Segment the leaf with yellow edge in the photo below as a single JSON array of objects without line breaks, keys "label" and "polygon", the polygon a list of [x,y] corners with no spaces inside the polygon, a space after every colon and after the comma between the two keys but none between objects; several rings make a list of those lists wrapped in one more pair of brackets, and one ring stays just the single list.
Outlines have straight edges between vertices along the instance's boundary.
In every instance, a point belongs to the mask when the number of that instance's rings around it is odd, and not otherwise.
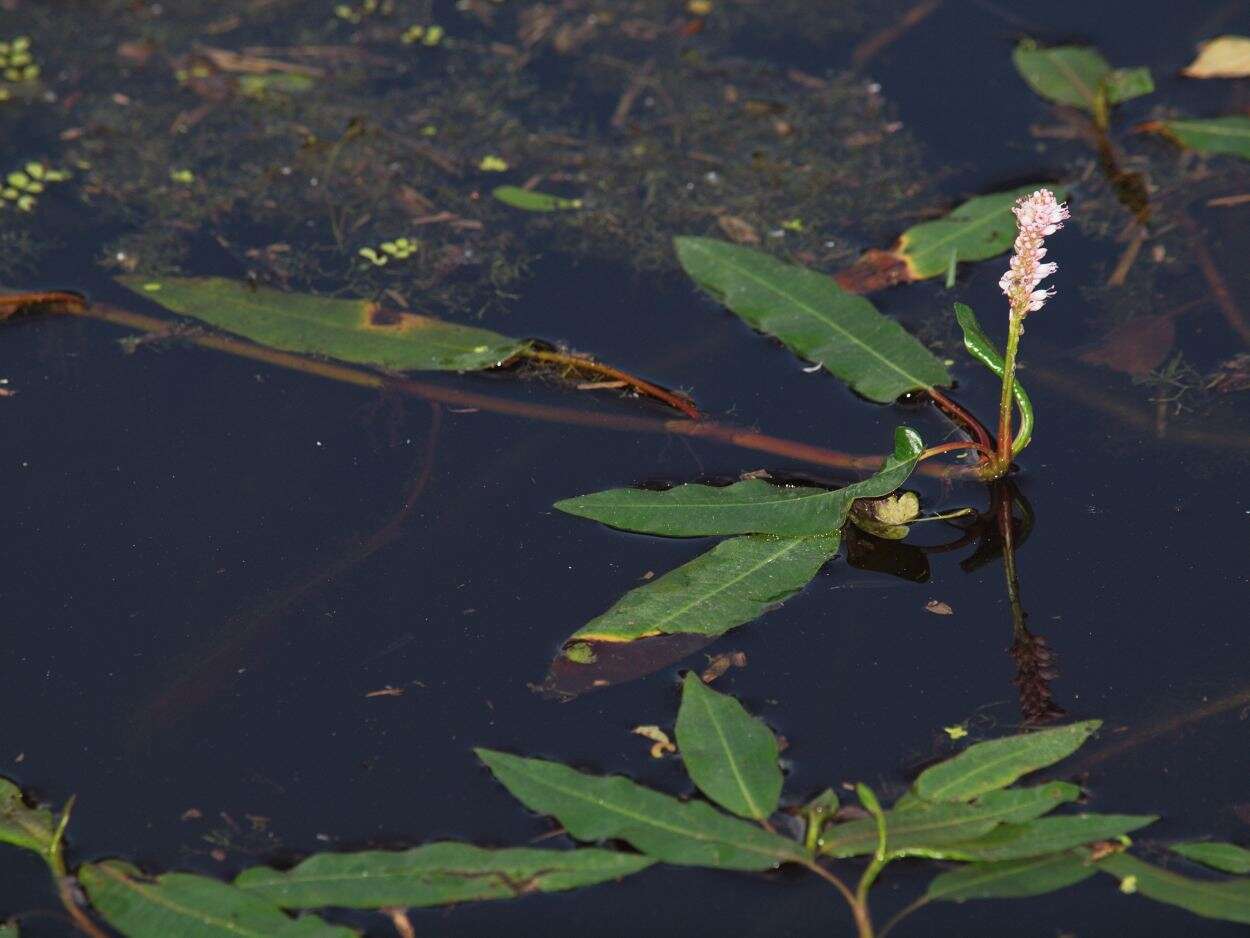
[{"label": "leaf with yellow edge", "polygon": [[456,324],[413,313],[386,311],[370,301],[288,293],[219,277],[161,278],[158,291],[150,289],[148,278],[122,277],[119,282],[176,313],[191,317],[272,348],[400,371],[421,370],[467,371],[493,367],[526,349],[527,343],[488,330]]},{"label": "leaf with yellow edge", "polygon": [[568,641],[591,640],[625,642],[659,634],[690,633],[715,636],[754,619],[803,588],[836,553],[840,543],[840,531],[809,537],[777,537],[758,535],[731,538],[685,564],[652,581],[625,594],[615,605],[572,635]]},{"label": "leaf with yellow edge", "polygon": [[1234,35],[1224,35],[1201,44],[1198,55],[1193,62],[1181,71],[1183,75],[1193,78],[1234,78],[1250,76],[1250,37]]},{"label": "leaf with yellow edge", "polygon": [[958,206],[942,218],[912,226],[903,233],[893,252],[905,261],[910,279],[919,280],[946,274],[954,256],[956,262],[985,260],[1010,250],[1016,235],[1016,221],[1011,209],[1017,199],[1030,194],[1045,185],[1061,200],[1067,196],[1065,187],[1052,184],[1031,184],[1007,191],[975,197]]}]

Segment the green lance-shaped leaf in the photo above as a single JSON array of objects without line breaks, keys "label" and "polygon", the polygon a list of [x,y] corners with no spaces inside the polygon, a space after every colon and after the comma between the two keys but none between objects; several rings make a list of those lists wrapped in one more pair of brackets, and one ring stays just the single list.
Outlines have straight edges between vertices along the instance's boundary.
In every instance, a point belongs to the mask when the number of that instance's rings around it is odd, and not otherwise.
[{"label": "green lance-shaped leaf", "polygon": [[925,447],[917,432],[903,426],[895,431],[894,452],[886,458],[883,468],[869,478],[833,491],[809,487],[783,487],[760,480],[748,480],[722,487],[688,484],[664,491],[633,489],[615,489],[556,502],[554,507],[569,514],[589,518],[622,530],[668,536],[709,536],[753,533],[796,536],[835,532],[844,525],[854,499],[887,496],[909,477]]},{"label": "green lance-shaped leaf", "polygon": [[709,688],[693,670],[685,676],[676,727],[677,745],[688,773],[695,784],[708,798],[737,815],[758,820],[766,818],[777,809],[783,782],[778,762],[778,744],[773,734],[763,722],[747,713],[736,699]]},{"label": "green lance-shaped leaf", "polygon": [[369,909],[391,906],[423,907],[482,900],[505,899],[538,892],[558,892],[618,879],[651,866],[655,861],[637,854],[591,848],[572,850],[549,850],[522,848],[486,849],[460,843],[435,843],[404,851],[371,851],[317,854],[284,871],[261,866],[245,870],[235,879],[235,887],[285,909],[308,909],[328,906]]},{"label": "green lance-shaped leaf", "polygon": [[[927,802],[912,799],[902,808],[895,808],[885,813],[888,847],[891,856],[946,857],[945,844],[966,842],[987,834],[1002,824],[1027,822],[1079,797],[1079,788],[1067,783],[1055,782],[1038,787],[990,792],[972,804]],[[872,854],[877,847],[878,835],[875,819],[861,819],[827,827],[820,837],[819,846],[824,854],[840,858]]]},{"label": "green lance-shaped leaf", "polygon": [[966,801],[988,792],[1008,786],[1027,773],[1046,767],[1065,758],[1082,745],[1101,726],[1101,721],[1091,720],[1032,733],[1023,734],[973,745],[956,756],[923,771],[913,785],[914,792],[922,798],[934,801]]},{"label": "green lance-shaped leaf", "polygon": [[602,777],[583,774],[559,763],[527,758],[480,748],[477,753],[506,788],[530,809],[556,818],[574,838],[587,842],[612,838],[624,840],[648,856],[667,863],[747,870],[771,869],[785,862],[804,863],[808,857],[801,845],[741,819],[722,814],[703,801],[683,802],[618,776]]},{"label": "green lance-shaped leaf", "polygon": [[678,258],[689,276],[752,327],[774,337],[804,359],[820,363],[826,370],[849,383],[854,390],[874,401],[891,402],[907,392],[951,383],[945,365],[899,324],[879,313],[868,299],[846,292],[828,276],[803,267],[788,264],[761,252],[709,238],[681,237],[674,239]]},{"label": "green lance-shaped leaf", "polygon": [[349,938],[356,933],[348,928],[330,925],[312,915],[294,919],[270,902],[216,879],[181,873],[167,873],[153,879],[146,878],[132,865],[118,861],[106,861],[101,863],[85,864],[78,870],[78,877],[94,907],[107,922],[129,938],[333,938]]},{"label": "green lance-shaped leaf", "polygon": [[1203,153],[1230,154],[1250,160],[1250,117],[1238,115],[1203,119],[1187,119],[1152,121],[1141,125],[1138,129],[1163,133],[1185,148]]},{"label": "green lance-shaped leaf", "polygon": [[1003,861],[1044,855],[1098,841],[1116,838],[1157,821],[1157,816],[1080,814],[1036,819],[1023,824],[1004,824],[971,841],[945,844],[934,856],[942,858],[975,861]]},{"label": "green lance-shaped leaf", "polygon": [[581,209],[583,204],[581,199],[570,199],[513,186],[500,186],[491,191],[494,198],[512,207],[533,212],[549,212]]},{"label": "green lance-shaped leaf", "polygon": [[290,352],[321,355],[338,360],[401,371],[418,370],[467,371],[493,367],[526,349],[526,343],[487,330],[450,323],[414,313],[387,311],[364,299],[340,299],[257,288],[226,278],[166,278],[152,282],[140,277],[121,277],[120,282],[174,312],[197,319],[265,346]]},{"label": "green lance-shaped leaf", "polygon": [[46,856],[51,848],[55,837],[56,823],[51,812],[42,808],[27,807],[20,788],[7,779],[0,778],[0,842],[28,849]]},{"label": "green lance-shaped leaf", "polygon": [[825,535],[805,537],[746,536],[730,539],[646,585],[630,590],[611,608],[578,630],[568,640],[628,641],[659,634],[690,633],[715,636],[754,619],[802,589],[837,552],[841,535],[836,532]]},{"label": "green lance-shaped leaf", "polygon": [[1117,877],[1121,882],[1121,892],[1139,894],[1160,902],[1180,907],[1200,916],[1215,919],[1250,924],[1250,879],[1236,879],[1219,881],[1191,879],[1146,863],[1127,853],[1119,852],[1096,862],[1097,868]]},{"label": "green lance-shaped leaf", "polygon": [[1172,851],[1191,860],[1222,872],[1237,874],[1250,874],[1250,850],[1230,843],[1212,842],[1191,842],[1171,845]]},{"label": "green lance-shaped leaf", "polygon": [[[981,328],[973,310],[963,303],[955,303],[954,307],[957,320],[963,332],[965,347],[970,354],[999,378],[1003,377],[1005,364],[1003,356]],[[1013,396],[1020,414],[1020,424],[1013,442],[1012,455],[1017,455],[1029,444],[1034,431],[1034,411],[1029,396],[1017,378],[1013,385]]]},{"label": "green lance-shaped leaf", "polygon": [[953,261],[971,261],[984,260],[1006,252],[1011,248],[1017,233],[1016,221],[1012,208],[1016,201],[1043,187],[1050,188],[1060,200],[1066,197],[1066,188],[1052,183],[1040,183],[1020,187],[1012,190],[979,196],[964,202],[942,218],[918,224],[906,230],[893,252],[905,260],[911,279],[926,279],[947,273]]},{"label": "green lance-shaped leaf", "polygon": [[968,900],[1032,897],[1059,890],[1082,881],[1096,874],[1096,869],[1079,851],[1069,851],[1017,860],[989,863],[973,863],[940,874],[931,881],[924,897],[927,901],[947,901],[962,902]]}]

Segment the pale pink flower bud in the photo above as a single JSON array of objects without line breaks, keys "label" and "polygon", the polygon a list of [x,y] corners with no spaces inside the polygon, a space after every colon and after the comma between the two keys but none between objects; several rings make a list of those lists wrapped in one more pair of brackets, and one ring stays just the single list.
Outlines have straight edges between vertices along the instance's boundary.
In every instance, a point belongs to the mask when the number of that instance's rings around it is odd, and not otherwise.
[{"label": "pale pink flower bud", "polygon": [[1043,239],[1059,230],[1069,215],[1066,205],[1057,201],[1050,190],[1042,189],[1018,200],[1012,210],[1017,219],[1018,233],[1009,267],[999,282],[1000,288],[1009,299],[1013,313],[1021,316],[1028,312],[1039,310],[1054,292],[1050,289],[1036,289],[1042,281],[1056,272],[1058,266],[1055,262],[1042,263],[1041,259],[1046,255]]}]

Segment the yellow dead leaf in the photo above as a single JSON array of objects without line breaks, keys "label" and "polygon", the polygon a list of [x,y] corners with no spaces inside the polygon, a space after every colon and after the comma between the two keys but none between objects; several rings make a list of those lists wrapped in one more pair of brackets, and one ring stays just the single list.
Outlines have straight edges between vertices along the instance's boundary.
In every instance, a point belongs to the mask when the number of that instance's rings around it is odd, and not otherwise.
[{"label": "yellow dead leaf", "polygon": [[909,523],[919,516],[920,504],[918,496],[911,492],[905,492],[900,495],[891,495],[870,503],[872,511],[878,521],[888,525],[899,525]]},{"label": "yellow dead leaf", "polygon": [[631,732],[649,739],[654,743],[650,750],[651,757],[657,759],[661,758],[668,753],[673,753],[677,751],[676,747],[671,741],[666,733],[657,726],[653,725],[642,725],[634,727]]},{"label": "yellow dead leaf", "polygon": [[967,737],[968,731],[961,725],[943,727],[944,731],[952,741],[955,741]]},{"label": "yellow dead leaf", "polygon": [[1185,76],[1195,78],[1233,78],[1250,76],[1250,37],[1226,35],[1215,38],[1201,45],[1196,59],[1182,72]]}]

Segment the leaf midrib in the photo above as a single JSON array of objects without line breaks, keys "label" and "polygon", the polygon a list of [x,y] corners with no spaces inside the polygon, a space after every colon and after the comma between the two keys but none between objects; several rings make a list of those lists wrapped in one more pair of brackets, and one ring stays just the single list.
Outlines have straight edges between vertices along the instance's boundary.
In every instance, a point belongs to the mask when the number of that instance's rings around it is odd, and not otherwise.
[{"label": "leaf midrib", "polygon": [[[509,768],[535,784],[547,787],[562,795],[568,796],[619,815],[637,823],[704,843],[724,845],[775,860],[803,862],[788,850],[769,851],[753,844],[746,844],[707,835],[697,827],[685,828],[663,823],[652,816],[635,814],[619,804],[587,794],[577,789],[568,789],[551,780],[530,774],[526,770],[526,763],[522,762],[519,768],[515,763]],[[734,823],[734,819],[721,815],[717,819]],[[766,830],[757,832],[768,836]],[[593,777],[590,781],[604,781]],[[753,835],[756,829],[751,829]],[[678,802],[677,807],[683,806]]]},{"label": "leaf midrib", "polygon": [[[962,784],[981,779],[986,773],[998,768],[1014,759],[1018,759],[1021,754],[1021,750],[1006,750],[1004,754],[996,759],[982,763],[963,776],[956,776],[949,782],[935,790],[923,795],[925,799],[939,801],[944,800],[943,793],[953,787]],[[978,791],[964,797],[963,801],[969,801],[986,792]],[[1026,769],[1017,776],[1026,774],[1037,769]],[[1051,760],[1038,768],[1051,764],[1057,760]],[[999,785],[995,788],[1000,788],[1004,785]]]},{"label": "leaf midrib", "polygon": [[724,258],[718,258],[696,241],[692,245],[697,250],[703,252],[705,257],[724,264],[736,272],[753,281],[765,289],[792,302],[798,307],[842,336],[848,341],[876,359],[887,368],[912,383],[914,388],[931,389],[933,385],[906,371],[868,345],[834,321],[798,297],[774,286],[748,269],[740,266],[732,260]]},{"label": "leaf midrib", "polygon": [[720,723],[713,710],[710,698],[704,695],[700,695],[700,701],[715,732],[721,744],[737,785],[752,816],[758,820],[763,818],[765,814],[757,804],[751,792],[747,786],[732,749]]},{"label": "leaf midrib", "polygon": [[238,927],[236,923],[228,919],[219,919],[213,916],[182,905],[161,894],[159,885],[149,886],[137,882],[105,865],[94,865],[93,869],[152,903],[184,916],[208,925],[217,926],[236,934],[257,938],[272,938],[272,932],[255,931]]},{"label": "leaf midrib", "polygon": [[1214,136],[1241,137],[1250,137],[1250,123],[1235,127],[1227,127],[1227,125],[1206,123],[1199,121],[1185,121],[1181,120],[1168,122],[1171,127]]},{"label": "leaf midrib", "polygon": [[[812,538],[806,537],[783,538],[782,548],[739,574],[727,580],[722,580],[716,588],[704,593],[672,611],[666,616],[658,620],[650,627],[662,629],[662,625],[668,625],[700,604],[708,601],[733,586],[802,546]],[[786,539],[791,543],[783,543]]]}]

